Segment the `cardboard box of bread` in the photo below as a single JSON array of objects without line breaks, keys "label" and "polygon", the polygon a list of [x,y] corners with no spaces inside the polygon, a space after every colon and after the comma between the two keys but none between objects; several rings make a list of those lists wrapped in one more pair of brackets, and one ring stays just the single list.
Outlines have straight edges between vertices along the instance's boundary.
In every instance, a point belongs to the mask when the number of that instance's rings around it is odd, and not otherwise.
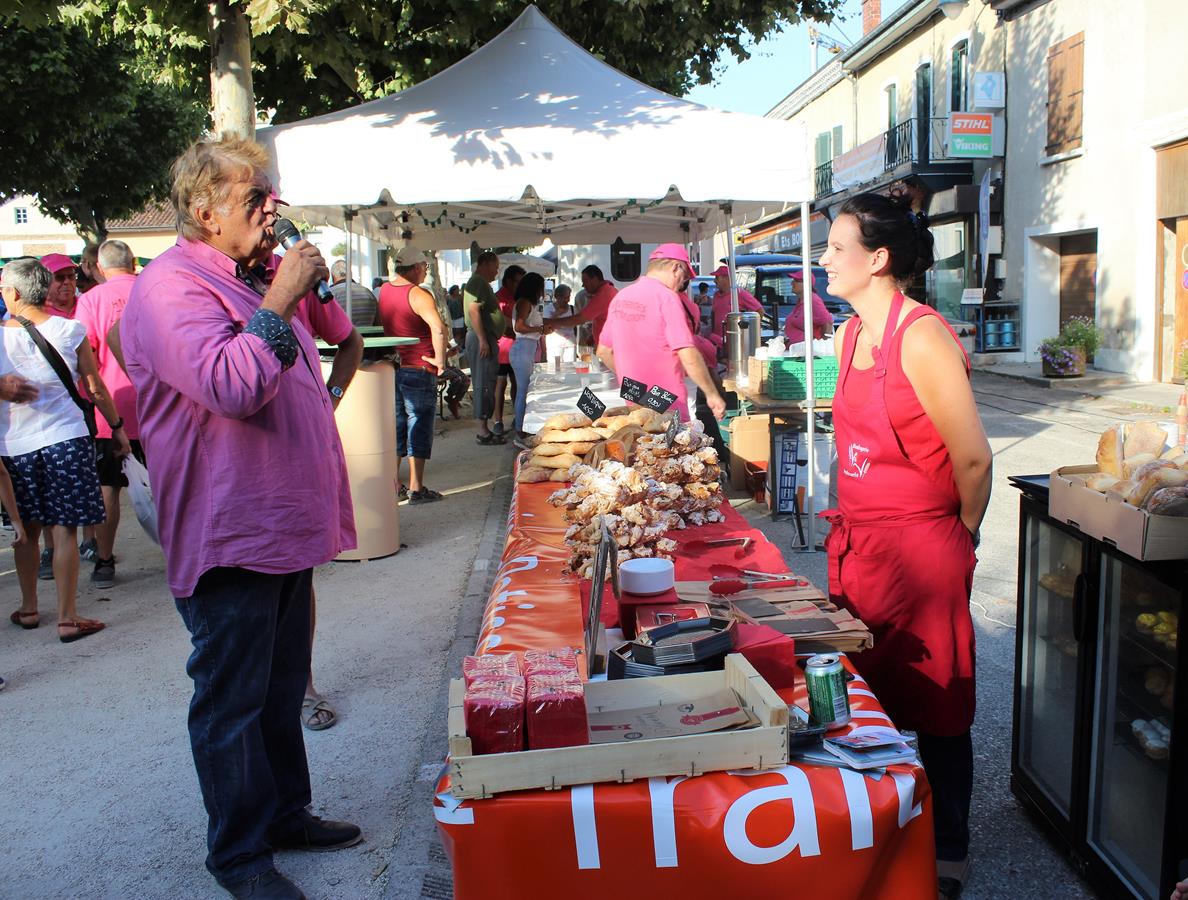
[{"label": "cardboard box of bread", "polygon": [[1124,553],[1141,560],[1188,558],[1188,447],[1168,444],[1168,433],[1153,421],[1112,425],[1099,439],[1095,465],[1062,467],[1051,473],[1049,515],[1080,529],[1083,533],[1112,544]]}]

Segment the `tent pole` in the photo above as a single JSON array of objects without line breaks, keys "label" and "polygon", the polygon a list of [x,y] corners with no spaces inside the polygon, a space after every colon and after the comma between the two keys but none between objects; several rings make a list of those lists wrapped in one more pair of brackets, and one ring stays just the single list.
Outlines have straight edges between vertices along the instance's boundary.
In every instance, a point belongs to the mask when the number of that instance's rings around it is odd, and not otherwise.
[{"label": "tent pole", "polygon": [[346,236],[345,264],[346,268],[346,287],[345,310],[348,318],[353,322],[352,282],[353,278],[353,260],[352,247],[353,243],[352,232],[352,221],[354,214],[349,208],[344,208],[344,224]]},{"label": "tent pole", "polygon": [[734,232],[733,226],[732,205],[726,205],[725,210],[727,217],[728,263],[731,294],[731,312],[738,313],[739,307],[738,292],[735,269]]},{"label": "tent pole", "polygon": [[815,552],[817,548],[816,540],[815,477],[815,411],[816,401],[814,380],[812,344],[813,338],[813,276],[809,218],[811,214],[809,202],[801,202],[802,305],[804,316],[806,398],[806,473],[805,508],[808,518],[804,552]]}]

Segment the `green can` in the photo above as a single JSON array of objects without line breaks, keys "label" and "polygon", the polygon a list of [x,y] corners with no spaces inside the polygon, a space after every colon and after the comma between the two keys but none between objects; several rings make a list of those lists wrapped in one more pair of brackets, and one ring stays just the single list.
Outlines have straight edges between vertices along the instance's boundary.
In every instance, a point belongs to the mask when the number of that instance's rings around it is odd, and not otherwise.
[{"label": "green can", "polygon": [[810,657],[805,666],[806,679],[810,702],[810,713],[813,721],[828,728],[835,728],[847,724],[851,718],[845,675],[839,656],[832,654],[819,654]]}]

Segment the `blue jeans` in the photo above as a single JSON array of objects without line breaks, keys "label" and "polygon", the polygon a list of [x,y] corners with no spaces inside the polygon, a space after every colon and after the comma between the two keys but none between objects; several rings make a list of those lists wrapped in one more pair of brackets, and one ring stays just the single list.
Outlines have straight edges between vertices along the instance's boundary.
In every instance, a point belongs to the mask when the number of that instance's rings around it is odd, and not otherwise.
[{"label": "blue jeans", "polygon": [[516,376],[516,388],[514,404],[514,426],[517,431],[523,431],[527,397],[533,373],[533,369],[539,349],[540,341],[518,337],[512,345],[509,355],[510,363]]},{"label": "blue jeans", "polygon": [[310,664],[311,593],[312,569],[281,575],[264,574],[240,568],[222,567],[204,572],[191,597],[176,599],[176,605],[191,635],[194,649],[186,665],[195,686],[187,721],[197,774],[209,820],[207,868],[223,886],[248,879],[274,867],[267,835],[271,827],[282,831],[312,800],[300,715]]},{"label": "blue jeans", "polygon": [[397,456],[402,457],[409,456],[421,459],[430,459],[434,433],[435,407],[437,399],[437,376],[423,369],[403,366],[396,370],[396,412]]}]

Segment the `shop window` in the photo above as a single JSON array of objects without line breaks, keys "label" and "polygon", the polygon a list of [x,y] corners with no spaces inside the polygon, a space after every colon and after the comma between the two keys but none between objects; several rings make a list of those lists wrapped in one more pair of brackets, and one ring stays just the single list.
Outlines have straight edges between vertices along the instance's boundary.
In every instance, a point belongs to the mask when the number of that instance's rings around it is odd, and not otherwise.
[{"label": "shop window", "polygon": [[968,59],[968,40],[962,40],[953,47],[951,55],[950,94],[950,111],[967,111],[967,103],[969,72]]},{"label": "shop window", "polygon": [[926,275],[926,291],[927,303],[949,319],[960,320],[962,294],[967,285],[967,273],[969,269],[967,226],[965,222],[956,222],[929,226],[934,242],[934,266]]},{"label": "shop window", "polygon": [[28,223],[28,209],[21,207],[15,207],[15,224],[20,225]]},{"label": "shop window", "polygon": [[1082,143],[1083,95],[1084,33],[1079,33],[1051,47],[1048,54],[1047,140],[1046,153],[1049,157],[1079,148]]}]

